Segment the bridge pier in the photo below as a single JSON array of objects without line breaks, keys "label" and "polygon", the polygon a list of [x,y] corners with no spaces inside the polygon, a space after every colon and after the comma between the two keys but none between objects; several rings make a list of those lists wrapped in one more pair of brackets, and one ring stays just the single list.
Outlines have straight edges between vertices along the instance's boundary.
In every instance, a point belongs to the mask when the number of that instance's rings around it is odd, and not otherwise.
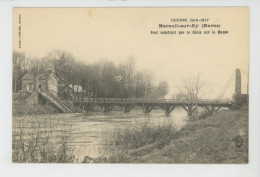
[{"label": "bridge pier", "polygon": [[143,106],[142,107],[142,108],[145,114],[147,114],[151,112],[154,108],[154,106],[152,105],[145,105]]},{"label": "bridge pier", "polygon": [[213,111],[216,112],[223,106],[219,106]]},{"label": "bridge pier", "polygon": [[94,109],[95,105],[96,104],[85,104],[83,105],[84,109],[84,110],[91,111]]},{"label": "bridge pier", "polygon": [[114,105],[103,105],[102,108],[103,109],[103,113],[106,113],[110,111],[114,108]]},{"label": "bridge pier", "polygon": [[[188,114],[188,116],[192,116],[193,114],[193,112],[194,110],[192,105],[182,105],[182,106],[184,109]],[[186,106],[187,106],[187,107],[186,108]]]},{"label": "bridge pier", "polygon": [[210,105],[209,106],[205,106],[205,107],[207,110],[209,114],[210,115],[214,114],[213,113],[218,111],[222,106],[218,106]]},{"label": "bridge pier", "polygon": [[212,115],[214,111],[215,107],[211,105],[205,106],[206,110],[207,108],[208,114],[208,115]]},{"label": "bridge pier", "polygon": [[133,107],[132,105],[128,105],[124,106],[124,113],[129,113]]},{"label": "bridge pier", "polygon": [[162,108],[165,112],[165,116],[170,116],[170,114],[174,109],[176,106],[167,106],[163,105],[165,106],[161,106]]},{"label": "bridge pier", "polygon": [[111,111],[114,107],[114,106],[118,106],[121,107],[124,112],[125,113],[129,113],[133,108],[135,106],[141,107],[144,113],[147,114],[149,113],[157,106],[164,110],[165,112],[165,116],[169,116],[174,109],[178,106],[183,108],[188,114],[188,116],[192,116],[198,112],[198,107],[203,107],[208,110],[206,114],[208,115],[212,114],[217,111],[222,107],[230,108],[232,106],[231,103],[227,102],[221,102],[218,100],[209,100],[211,101],[205,100],[199,100],[199,101],[195,103],[191,103],[187,101],[169,100],[154,100],[128,99],[121,99],[115,98],[117,99],[107,98],[86,98],[84,99],[77,99],[73,100],[73,104],[79,107],[84,107],[84,110],[88,111],[92,111],[96,106],[98,106],[102,109],[99,111],[107,112]]}]

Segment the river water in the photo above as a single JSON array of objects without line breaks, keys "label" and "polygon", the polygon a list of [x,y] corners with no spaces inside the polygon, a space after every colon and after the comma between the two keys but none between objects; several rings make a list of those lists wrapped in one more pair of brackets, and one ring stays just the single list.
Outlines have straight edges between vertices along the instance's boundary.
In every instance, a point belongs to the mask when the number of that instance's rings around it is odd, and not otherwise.
[{"label": "river water", "polygon": [[114,131],[119,129],[130,128],[144,123],[146,124],[148,123],[152,125],[160,125],[171,124],[173,128],[178,130],[186,125],[187,119],[187,113],[181,108],[175,108],[172,112],[170,116],[166,117],[163,110],[154,110],[149,114],[147,115],[142,112],[142,110],[136,109],[131,110],[130,113],[123,113],[123,111],[112,111],[105,114],[101,112],[97,112],[72,114],[59,114],[39,115],[13,116],[13,137],[16,136],[22,126],[23,133],[30,135],[35,128],[35,122],[41,122],[41,127],[46,127],[42,129],[41,128],[41,132],[51,132],[54,141],[60,138],[63,133],[68,133],[70,138],[68,140],[68,146],[73,149],[73,153],[78,161],[82,161],[85,155],[94,158],[101,156],[102,148],[105,142],[106,135]]}]

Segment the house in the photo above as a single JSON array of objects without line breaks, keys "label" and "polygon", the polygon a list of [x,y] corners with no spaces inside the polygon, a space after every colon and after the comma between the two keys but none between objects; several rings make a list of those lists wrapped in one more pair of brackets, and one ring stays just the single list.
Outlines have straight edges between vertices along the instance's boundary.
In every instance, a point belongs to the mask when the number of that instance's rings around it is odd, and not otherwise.
[{"label": "house", "polygon": [[187,94],[180,93],[176,95],[176,100],[179,101],[187,101],[189,97],[189,95]]},{"label": "house", "polygon": [[82,86],[78,85],[74,85],[70,84],[71,85],[66,85],[61,88],[59,92],[59,96],[60,96],[67,99],[80,98],[82,98],[86,96],[86,92],[83,90]]},{"label": "house", "polygon": [[34,74],[36,75],[30,74],[26,74],[26,75],[22,77],[22,92],[34,92],[36,88],[39,91],[49,92],[51,93],[55,96],[57,97],[58,95],[58,89],[59,79],[52,73],[43,73],[41,74]]}]

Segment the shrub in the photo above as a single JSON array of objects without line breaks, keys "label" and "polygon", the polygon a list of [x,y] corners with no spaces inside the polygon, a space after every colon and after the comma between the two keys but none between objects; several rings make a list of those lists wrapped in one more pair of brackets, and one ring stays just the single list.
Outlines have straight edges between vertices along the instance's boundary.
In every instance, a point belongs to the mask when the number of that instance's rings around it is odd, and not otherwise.
[{"label": "shrub", "polygon": [[[68,147],[69,134],[69,130],[64,129],[64,124],[68,124],[61,119],[35,119],[33,115],[29,116],[21,116],[13,118],[14,120],[13,124],[12,147],[12,161],[19,163],[23,162],[34,163],[52,163],[56,162],[60,163],[69,162],[73,162],[72,151]],[[60,133],[53,132],[53,127],[59,129]]]},{"label": "shrub", "polygon": [[131,150],[133,150],[141,148],[148,145],[155,144],[156,148],[160,149],[164,147],[166,145],[170,143],[171,135],[173,135],[176,131],[172,126],[171,124],[167,124],[157,125],[148,122],[141,124],[137,124],[131,123],[131,125],[124,126],[123,128],[119,128],[114,130],[114,131],[107,135],[106,140],[106,146],[107,152],[111,152],[111,156],[107,158],[113,161],[120,162],[126,162],[126,154]]}]

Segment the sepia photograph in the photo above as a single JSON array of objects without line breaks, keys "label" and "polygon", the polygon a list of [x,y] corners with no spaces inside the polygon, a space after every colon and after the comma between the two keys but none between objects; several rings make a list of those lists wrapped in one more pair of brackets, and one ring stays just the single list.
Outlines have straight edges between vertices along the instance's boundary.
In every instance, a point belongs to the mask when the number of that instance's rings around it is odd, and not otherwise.
[{"label": "sepia photograph", "polygon": [[249,160],[249,115],[249,7],[162,7],[150,8],[13,8],[12,21],[13,52],[12,57],[12,163],[78,163],[179,164],[247,164]]}]

